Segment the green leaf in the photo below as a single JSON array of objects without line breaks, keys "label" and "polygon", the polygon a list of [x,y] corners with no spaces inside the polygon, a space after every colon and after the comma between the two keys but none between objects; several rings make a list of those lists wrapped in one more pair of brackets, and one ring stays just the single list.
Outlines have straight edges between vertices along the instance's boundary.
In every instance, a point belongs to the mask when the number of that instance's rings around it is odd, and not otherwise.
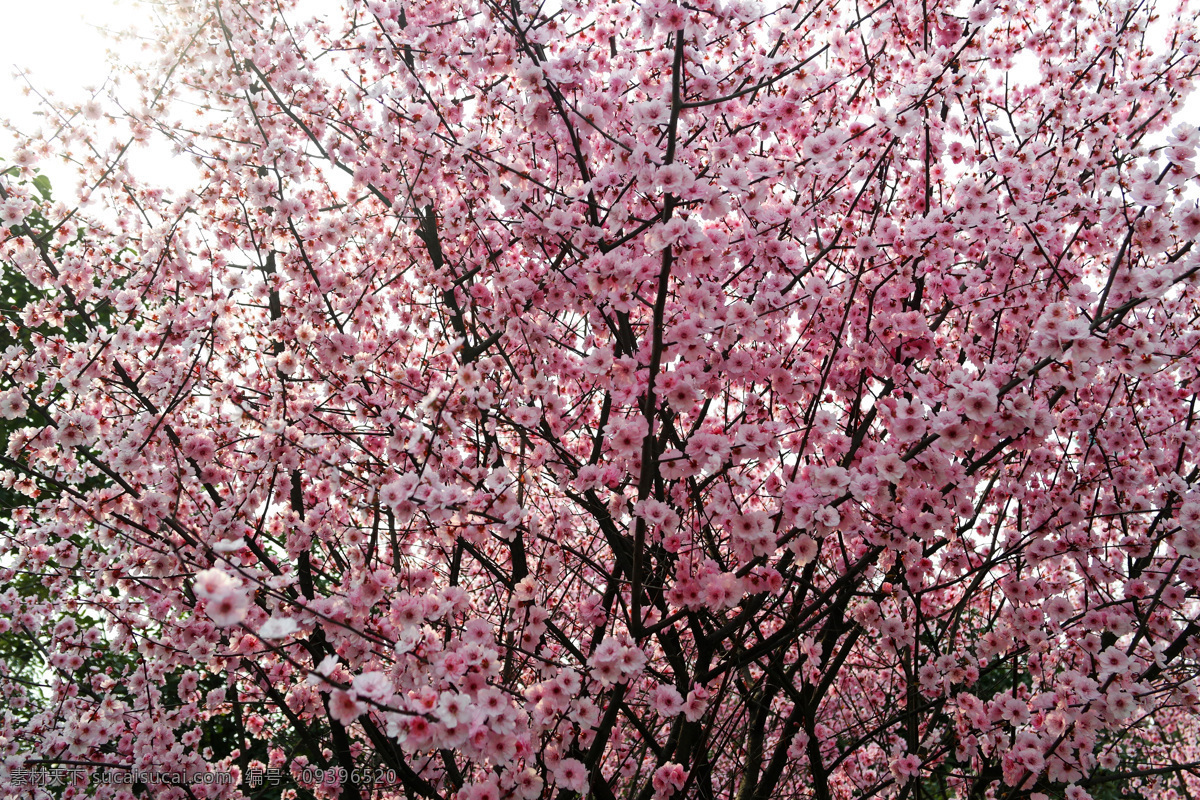
[{"label": "green leaf", "polygon": [[49,201],[51,198],[51,187],[49,178],[45,175],[39,174],[32,181],[34,185],[45,200]]}]

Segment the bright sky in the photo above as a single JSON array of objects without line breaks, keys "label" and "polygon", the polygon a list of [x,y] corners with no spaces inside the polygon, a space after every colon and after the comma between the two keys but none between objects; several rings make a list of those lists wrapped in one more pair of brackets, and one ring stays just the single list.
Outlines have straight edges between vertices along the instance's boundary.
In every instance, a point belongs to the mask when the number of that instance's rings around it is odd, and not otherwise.
[{"label": "bright sky", "polygon": [[[108,52],[117,46],[122,59],[136,60],[141,49],[133,42],[115,43],[103,29],[147,29],[153,22],[151,7],[129,0],[0,0],[0,19],[4,20],[6,38],[0,53],[0,116],[22,131],[30,132],[47,127],[47,119],[39,113],[40,101],[36,94],[24,92],[28,88],[51,95],[63,104],[80,105],[104,85],[109,75]],[[189,160],[172,157],[167,148],[159,146],[134,155],[133,165],[181,181],[190,182],[196,173]],[[43,162],[38,166],[48,173],[55,186],[72,184],[74,171],[62,162]],[[10,158],[15,145],[8,131],[0,129],[0,158]]]},{"label": "bright sky", "polygon": [[106,76],[105,53],[108,45],[97,29],[99,25],[114,26],[146,16],[147,11],[135,7],[127,0],[51,0],[45,4],[23,0],[0,0],[0,17],[5,20],[6,34],[0,64],[0,108],[6,118],[30,124],[37,98],[22,96],[24,80],[11,74],[19,68],[26,69],[37,88],[53,88],[64,100],[84,97],[84,85],[92,85],[98,88]]},{"label": "bright sky", "polygon": [[[0,118],[9,120],[22,130],[33,131],[47,123],[38,113],[38,97],[22,92],[29,85],[39,91],[51,93],[61,102],[74,105],[83,103],[93,91],[101,88],[108,77],[107,54],[114,47],[121,48],[118,54],[123,61],[137,61],[141,50],[135,41],[116,43],[102,32],[106,29],[153,29],[153,8],[133,0],[0,0],[0,16],[5,25],[4,47],[0,51]],[[131,164],[136,172],[153,175],[156,181],[168,180],[176,189],[193,182],[197,173],[189,158],[174,157],[162,143],[132,154]],[[40,166],[57,186],[70,184],[74,172],[63,164],[43,162]],[[303,13],[319,13],[340,5],[334,0],[302,0]],[[0,158],[8,158],[14,149],[12,139],[5,130],[0,130]],[[1193,120],[1200,109],[1200,97],[1193,96],[1179,119]],[[1020,63],[1014,75],[1036,80],[1036,71]],[[13,75],[20,68],[29,80]]]}]

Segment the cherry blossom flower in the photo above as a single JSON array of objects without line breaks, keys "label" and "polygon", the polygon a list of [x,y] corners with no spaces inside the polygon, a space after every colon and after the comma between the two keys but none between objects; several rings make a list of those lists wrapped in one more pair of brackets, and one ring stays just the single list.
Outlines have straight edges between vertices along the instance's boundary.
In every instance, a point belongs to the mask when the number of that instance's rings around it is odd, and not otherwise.
[{"label": "cherry blossom flower", "polygon": [[276,639],[285,638],[293,633],[298,629],[298,625],[294,619],[286,617],[272,617],[262,624],[259,629],[258,634],[262,639]]},{"label": "cherry blossom flower", "polygon": [[901,783],[906,782],[918,774],[921,764],[921,760],[918,755],[911,754],[895,757],[890,763],[889,768],[896,780]]},{"label": "cherry blossom flower", "polygon": [[208,600],[219,598],[236,591],[242,584],[237,578],[218,568],[209,568],[196,574],[193,585],[193,590],[198,597]]},{"label": "cherry blossom flower", "polygon": [[249,596],[242,591],[234,590],[209,599],[204,609],[208,615],[218,626],[226,627],[238,624],[246,618],[249,608]]},{"label": "cherry blossom flower", "polygon": [[670,164],[659,168],[657,172],[657,182],[662,191],[677,194],[681,194],[690,188],[694,182],[694,178],[686,167],[681,164]]},{"label": "cherry blossom flower", "polygon": [[94,442],[98,434],[98,422],[93,416],[81,411],[77,411],[64,415],[58,431],[58,441],[64,447],[74,447],[83,446]]},{"label": "cherry blossom flower", "polygon": [[10,390],[0,394],[0,417],[7,419],[16,419],[24,416],[28,408],[28,404],[20,391],[16,390]]},{"label": "cherry blossom flower", "polygon": [[652,785],[655,791],[655,796],[661,798],[669,797],[685,787],[687,780],[687,773],[682,764],[670,762],[659,767],[655,772],[652,778]]},{"label": "cherry blossom flower", "polygon": [[329,712],[332,718],[344,726],[350,725],[361,715],[366,712],[366,706],[356,700],[352,693],[339,689],[334,689],[329,696]]},{"label": "cherry blossom flower", "polygon": [[[752,796],[898,796],[935,783],[946,796],[1079,795],[1098,785],[1162,796],[1195,794],[1200,748],[1194,638],[1200,559],[1196,402],[1200,306],[1195,124],[1182,121],[1200,69],[1195,0],[1174,8],[1098,2],[880,6],[866,15],[846,1],[776,9],[743,0],[484,4],[365,1],[316,20],[302,4],[244,2],[165,6],[119,107],[100,93],[82,105],[45,109],[61,126],[20,138],[0,172],[0,256],[7,300],[0,358],[5,550],[0,558],[0,649],[43,652],[44,670],[11,658],[0,675],[6,757],[170,766],[194,774],[287,767],[298,787],[327,800],[357,765],[400,763],[391,794],[481,800],[608,792],[617,797]],[[114,122],[140,145],[165,140],[197,164],[197,187],[126,168],[133,147],[109,146]],[[36,167],[64,154],[84,189],[49,184]],[[203,746],[216,736],[261,743],[240,758]],[[755,746],[726,747],[730,732],[749,731]],[[94,786],[98,800],[129,800],[117,787]]]},{"label": "cherry blossom flower", "polygon": [[33,207],[33,203],[29,198],[9,197],[0,206],[0,227],[7,228],[21,224]]},{"label": "cherry blossom flower", "polygon": [[568,791],[583,793],[587,790],[588,780],[586,768],[579,760],[572,758],[565,758],[560,760],[554,770],[555,779],[559,786]]},{"label": "cherry blossom flower", "polygon": [[655,690],[654,699],[654,707],[659,714],[669,717],[679,714],[683,708],[683,698],[674,687],[667,685],[661,685]]}]

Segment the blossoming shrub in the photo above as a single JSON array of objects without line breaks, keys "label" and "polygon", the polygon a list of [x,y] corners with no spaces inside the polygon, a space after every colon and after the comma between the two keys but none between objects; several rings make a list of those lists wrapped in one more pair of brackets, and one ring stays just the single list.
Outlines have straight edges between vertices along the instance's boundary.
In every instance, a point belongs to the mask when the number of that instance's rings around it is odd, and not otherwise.
[{"label": "blossoming shrub", "polygon": [[[53,140],[28,140],[0,184],[0,252],[7,287],[23,287],[2,331],[3,488],[11,498],[0,557],[0,793],[27,797],[30,765],[80,767],[62,798],[371,797],[484,798],[984,798],[1188,797],[1196,794],[1200,558],[1197,129],[1178,113],[1200,67],[1194,8],[1116,1],[947,3],[525,2],[368,0],[311,19],[287,2],[180,1],[165,9],[157,62],[131,73],[142,100],[92,109]],[[163,133],[196,162],[203,178],[192,191],[160,188],[126,170],[124,148]],[[51,203],[35,166],[62,149],[76,153],[88,188],[79,208]],[[99,778],[105,770],[235,776],[236,781],[133,787]],[[278,769],[283,782],[254,788],[247,776]]]}]

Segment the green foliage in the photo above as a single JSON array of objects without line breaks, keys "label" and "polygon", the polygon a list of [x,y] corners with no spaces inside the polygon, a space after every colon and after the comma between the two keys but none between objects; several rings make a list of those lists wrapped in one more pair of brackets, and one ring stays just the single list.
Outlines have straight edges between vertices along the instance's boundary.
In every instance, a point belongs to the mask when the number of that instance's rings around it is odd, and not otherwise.
[{"label": "green foliage", "polygon": [[[31,304],[47,299],[49,292],[38,288],[13,264],[0,259],[0,354],[17,347],[30,352],[44,338],[60,337],[71,342],[84,341],[87,329],[83,321],[73,317],[64,319],[61,326],[44,323],[34,327],[23,324],[22,313]],[[35,687],[49,676],[45,655],[31,634],[18,625],[0,636],[0,657],[6,664],[8,674]],[[5,555],[16,526],[20,524],[18,512],[40,501],[53,501],[60,493],[55,487],[42,483],[37,486],[37,501],[15,488],[0,487],[0,565],[6,565],[11,557]],[[48,219],[42,206],[35,205],[21,225],[15,226],[5,235],[29,237],[52,260],[62,254],[47,244],[55,235],[57,225]],[[28,603],[48,600],[48,591],[39,574],[19,571],[9,582],[0,584],[0,592],[11,590]],[[7,453],[12,434],[23,428],[43,426],[48,421],[32,404],[25,416],[12,419],[0,418],[0,449],[10,458],[20,461],[20,455]],[[123,665],[125,657],[100,649],[86,669],[85,674]],[[27,180],[17,181],[17,186],[32,185],[44,204],[49,204],[53,198],[50,178],[40,173]],[[81,629],[91,627],[96,621],[78,613],[68,614],[63,615],[72,617]],[[83,484],[83,491],[107,485],[107,479],[95,476]],[[0,389],[10,389],[14,384],[9,376],[0,376]],[[13,179],[20,176],[19,168],[13,167],[0,172]],[[77,535],[71,541],[77,548],[86,545]],[[52,569],[56,562],[52,559],[48,565]],[[27,477],[14,470],[18,478]],[[42,388],[40,376],[37,389]],[[76,241],[83,235],[78,231]]]}]

